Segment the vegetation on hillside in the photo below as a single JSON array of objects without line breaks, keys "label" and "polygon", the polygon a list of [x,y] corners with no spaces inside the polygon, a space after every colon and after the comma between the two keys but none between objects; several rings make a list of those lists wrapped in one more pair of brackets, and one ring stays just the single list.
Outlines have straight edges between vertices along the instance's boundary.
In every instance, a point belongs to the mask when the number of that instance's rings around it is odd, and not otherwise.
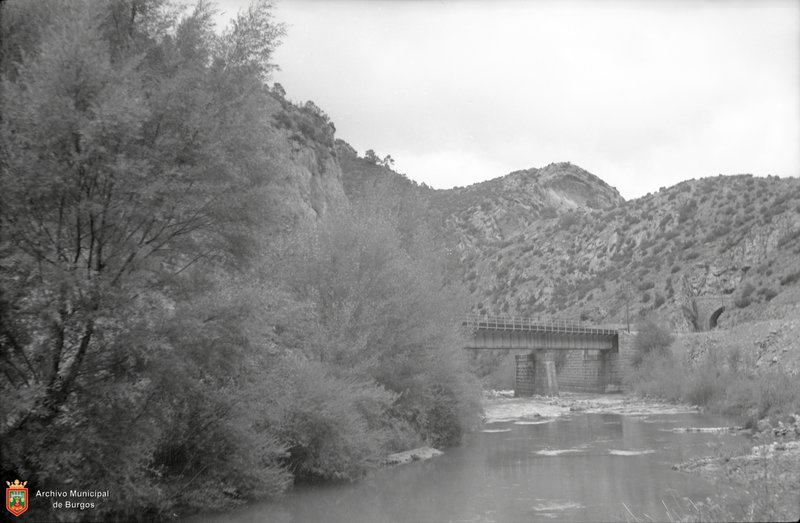
[{"label": "vegetation on hillside", "polygon": [[759,358],[759,354],[748,347],[746,342],[737,338],[736,332],[724,333],[722,345],[713,344],[704,350],[698,350],[697,341],[709,345],[706,335],[698,334],[673,337],[656,322],[650,320],[639,324],[634,346],[637,351],[633,364],[627,371],[626,382],[631,391],[641,395],[702,406],[710,411],[735,417],[747,426],[754,427],[759,420],[771,417],[774,424],[783,417],[800,413],[800,382],[797,378],[796,371],[774,364],[777,358],[768,364]]},{"label": "vegetation on hillside", "polygon": [[[685,330],[695,328],[691,317],[692,299],[706,295],[727,296],[727,310],[720,320],[724,323],[737,316],[732,309],[767,303],[799,281],[794,261],[800,249],[800,188],[796,179],[756,178],[749,175],[723,176],[688,181],[628,202],[590,174],[571,164],[552,164],[544,168],[520,171],[466,188],[437,191],[429,198],[443,213],[449,235],[458,241],[463,281],[471,293],[473,310],[479,313],[521,315],[551,315],[594,322],[621,323],[628,308],[634,319],[657,312],[674,328]],[[595,193],[603,204],[586,197]]]},{"label": "vegetation on hillside", "polygon": [[800,274],[795,263],[800,251],[800,182],[797,178],[757,177],[747,174],[689,180],[627,202],[614,189],[581,168],[568,163],[554,163],[540,169],[518,171],[464,188],[434,190],[419,186],[376,161],[358,157],[351,147],[341,141],[337,147],[348,195],[378,183],[394,186],[394,194],[416,199],[420,218],[444,228],[443,236],[452,241],[459,258],[458,272],[470,295],[472,312],[494,315],[553,316],[597,323],[624,323],[628,314],[632,322],[657,313],[671,330],[704,330],[708,325],[698,325],[695,299],[713,295],[725,305],[725,312],[718,319],[718,325],[731,326],[759,315],[758,310],[791,288],[800,288]]},{"label": "vegetation on hillside", "polygon": [[[625,379],[628,390],[645,397],[681,402],[701,406],[705,411],[729,416],[754,433],[754,440],[747,442],[743,448],[721,448],[715,456],[701,458],[680,466],[686,469],[709,467],[719,490],[713,499],[688,501],[676,499],[665,508],[669,520],[688,521],[786,521],[797,519],[798,507],[792,501],[800,488],[797,451],[778,452],[789,448],[783,439],[796,439],[797,422],[800,417],[800,382],[796,373],[772,360],[768,365],[734,330],[718,337],[724,344],[709,346],[703,351],[697,351],[697,345],[710,345],[708,334],[689,334],[677,337],[673,342],[656,322],[640,323],[636,341],[648,339],[648,343],[638,344],[637,364],[628,368]],[[656,351],[650,341],[658,341]],[[757,324],[745,328],[759,328]]]},{"label": "vegetation on hillside", "polygon": [[[288,106],[289,122],[275,121],[275,88],[268,89],[272,53],[283,32],[268,1],[256,2],[219,35],[214,31],[212,6],[204,2],[187,11],[161,0],[4,2],[2,6],[2,100],[0,133],[0,353],[4,369],[0,377],[0,432],[3,477],[25,479],[36,490],[108,489],[112,495],[91,512],[60,512],[62,519],[122,520],[163,518],[177,509],[219,508],[248,499],[281,494],[294,480],[357,479],[384,454],[424,442],[436,445],[454,444],[479,411],[477,382],[466,372],[458,347],[460,334],[450,314],[462,303],[446,275],[448,256],[425,229],[403,223],[403,207],[380,213],[376,205],[345,206],[277,236],[274,222],[283,212],[279,186],[287,177],[274,127],[288,124],[312,149],[333,154],[325,115],[306,103],[301,112]],[[50,520],[49,504],[35,503],[28,516]]]}]

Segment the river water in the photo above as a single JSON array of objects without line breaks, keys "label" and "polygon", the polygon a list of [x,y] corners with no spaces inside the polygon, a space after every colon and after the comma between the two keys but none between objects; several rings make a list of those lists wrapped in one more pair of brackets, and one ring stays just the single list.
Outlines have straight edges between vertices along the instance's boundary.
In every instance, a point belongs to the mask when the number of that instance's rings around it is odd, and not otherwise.
[{"label": "river water", "polygon": [[714,486],[697,475],[672,470],[672,465],[694,457],[713,454],[713,448],[723,444],[742,444],[745,436],[729,433],[679,432],[681,428],[719,427],[727,424],[726,420],[689,411],[652,408],[628,408],[631,404],[598,405],[585,394],[571,412],[564,399],[540,405],[529,401],[498,398],[487,407],[487,422],[482,430],[468,434],[462,445],[430,460],[376,470],[365,479],[354,483],[296,488],[279,502],[256,503],[233,511],[192,519],[205,522],[274,522],[278,523],[333,522],[403,522],[630,521],[634,519],[663,521],[671,519],[666,507],[687,506],[684,497],[697,501],[714,494]]}]

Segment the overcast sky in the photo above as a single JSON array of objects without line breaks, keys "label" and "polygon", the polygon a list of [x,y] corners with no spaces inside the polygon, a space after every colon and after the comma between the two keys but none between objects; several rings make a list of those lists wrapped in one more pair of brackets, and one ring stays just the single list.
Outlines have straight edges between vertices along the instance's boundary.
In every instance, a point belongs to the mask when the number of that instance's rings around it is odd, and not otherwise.
[{"label": "overcast sky", "polygon": [[[365,0],[281,1],[277,3],[276,16],[289,30],[274,59],[282,69],[274,75],[292,101],[314,100],[334,121],[338,135],[363,154],[369,148],[395,159],[395,169],[438,189],[466,185],[519,170],[567,160],[599,176],[630,199],[686,179],[729,174],[796,176],[800,175],[800,2],[794,0],[705,1],[684,0],[636,2],[632,0],[568,1]],[[248,4],[247,0],[219,0],[218,5],[229,16]]]}]

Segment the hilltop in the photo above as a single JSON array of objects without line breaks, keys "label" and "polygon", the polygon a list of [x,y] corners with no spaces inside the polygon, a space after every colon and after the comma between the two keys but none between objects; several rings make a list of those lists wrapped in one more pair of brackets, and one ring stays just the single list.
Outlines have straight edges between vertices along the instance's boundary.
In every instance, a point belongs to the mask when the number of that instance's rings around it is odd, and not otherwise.
[{"label": "hilltop", "polygon": [[598,210],[614,208],[625,201],[616,190],[584,169],[567,162],[550,164],[540,169],[533,168],[513,172],[504,176],[461,188],[437,191],[436,202],[445,213],[449,229],[456,234],[464,247],[473,246],[480,242],[506,240],[542,221],[578,209]]}]

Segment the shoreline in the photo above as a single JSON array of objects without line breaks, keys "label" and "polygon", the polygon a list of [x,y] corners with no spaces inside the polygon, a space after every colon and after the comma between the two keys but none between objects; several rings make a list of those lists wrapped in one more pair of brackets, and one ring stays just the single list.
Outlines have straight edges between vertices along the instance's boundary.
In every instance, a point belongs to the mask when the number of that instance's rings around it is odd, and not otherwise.
[{"label": "shoreline", "polygon": [[612,413],[635,416],[661,414],[701,413],[704,409],[695,405],[679,404],[640,398],[624,393],[607,394],[563,392],[558,396],[550,397],[546,396],[514,397],[512,391],[492,391],[484,391],[483,405],[484,409],[484,424],[547,418],[556,418],[578,412],[583,413]]}]

